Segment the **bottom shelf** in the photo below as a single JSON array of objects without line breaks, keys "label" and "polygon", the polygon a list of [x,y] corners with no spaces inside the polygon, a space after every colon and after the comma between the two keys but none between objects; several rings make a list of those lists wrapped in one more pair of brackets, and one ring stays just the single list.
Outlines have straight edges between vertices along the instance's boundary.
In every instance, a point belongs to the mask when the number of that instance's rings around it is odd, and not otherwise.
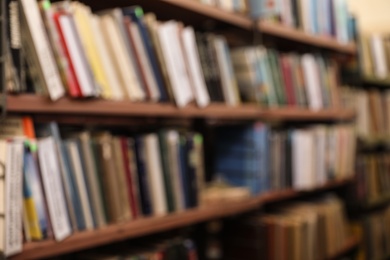
[{"label": "bottom shelf", "polygon": [[292,190],[276,191],[263,194],[259,196],[243,200],[226,203],[218,203],[218,205],[209,206],[205,206],[181,212],[174,213],[164,216],[158,216],[140,219],[132,221],[110,225],[106,227],[91,231],[86,231],[74,233],[68,238],[60,242],[49,240],[38,242],[33,242],[25,244],[23,248],[23,252],[10,259],[31,259],[46,258],[74,252],[99,246],[121,241],[128,239],[170,230],[187,226],[209,220],[235,215],[257,209],[264,204],[291,199],[310,193],[325,191],[334,189],[345,185],[351,183],[352,179],[344,179],[331,182],[311,190],[300,191]]}]

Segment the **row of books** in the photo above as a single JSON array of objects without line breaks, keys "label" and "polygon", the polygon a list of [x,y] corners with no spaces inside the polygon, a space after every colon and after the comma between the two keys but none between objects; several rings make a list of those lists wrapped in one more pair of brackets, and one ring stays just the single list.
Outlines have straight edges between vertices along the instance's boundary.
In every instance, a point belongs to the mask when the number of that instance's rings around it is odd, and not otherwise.
[{"label": "row of books", "polygon": [[353,223],[354,231],[362,237],[362,242],[363,250],[358,254],[359,259],[388,259],[390,255],[390,209],[388,206],[387,208],[377,211],[363,217],[359,222]]},{"label": "row of books", "polygon": [[72,256],[72,259],[95,260],[123,260],[121,259],[137,260],[194,260],[198,259],[197,253],[197,249],[194,242],[190,239],[177,238],[175,239],[170,239],[166,241],[158,242],[154,245],[146,244],[142,245],[129,245],[125,248],[121,247],[119,250],[111,249],[111,248],[99,250],[90,250],[86,252],[80,253]]},{"label": "row of books", "polygon": [[359,201],[359,203],[365,203],[368,205],[374,204],[384,199],[389,198],[390,194],[389,192],[390,188],[390,155],[386,153],[381,153],[379,154],[372,154],[358,155],[356,162],[356,174],[355,195],[356,201]]},{"label": "row of books", "polygon": [[279,207],[272,212],[252,216],[242,223],[234,224],[229,229],[231,236],[226,239],[226,259],[267,259],[271,260],[276,259],[287,259],[292,260],[305,259],[309,260],[320,259],[328,259],[338,253],[345,245],[348,239],[347,224],[342,201],[335,197],[329,196],[324,198],[315,200],[310,202],[296,202]]},{"label": "row of books", "polygon": [[296,53],[280,53],[272,49],[267,49],[263,47],[244,47],[232,50],[232,60],[235,73],[240,92],[244,101],[257,102],[271,107],[287,105],[292,106],[308,107],[312,109],[319,109],[340,106],[340,97],[338,85],[338,69],[336,63],[320,55],[306,54],[300,55]]},{"label": "row of books", "polygon": [[[174,101],[180,108],[195,100],[200,107],[206,106],[211,102],[223,102],[229,105],[238,105],[242,102],[251,102],[264,104],[268,106],[299,106],[317,109],[339,106],[337,67],[335,63],[319,55],[287,53],[279,53],[275,50],[262,47],[247,47],[229,50],[225,37],[206,33],[195,33],[192,27],[185,27],[178,21],[158,22],[153,14],[143,14],[141,7],[116,8],[102,11],[97,15],[91,13],[89,7],[77,2],[57,2],[51,5],[47,0],[22,5],[24,21],[22,29],[26,30],[23,40],[22,46],[25,50],[31,83],[23,83],[27,86],[18,88],[16,84],[8,84],[8,89],[15,92],[34,85],[34,93],[47,93],[54,101],[67,93],[72,97],[97,97],[135,101]],[[43,24],[38,36],[33,37],[37,30],[34,24]],[[34,15],[29,21],[30,9],[41,13]],[[20,73],[24,67],[20,66],[11,75]]]},{"label": "row of books", "polygon": [[25,241],[53,238],[60,241],[76,231],[90,230],[111,224],[136,219],[142,216],[161,215],[198,206],[198,197],[203,181],[203,143],[201,135],[190,132],[180,133],[175,130],[162,130],[157,133],[138,134],[131,137],[127,134],[113,135],[106,131],[93,132],[68,130],[60,133],[57,123],[39,124],[33,125],[31,118],[9,118],[1,125],[0,136],[8,139],[0,139],[0,162],[5,168],[6,181],[1,183],[5,189],[6,208],[4,209],[5,223],[0,229],[5,238],[5,256],[22,251],[22,215],[24,220],[23,228]]},{"label": "row of books", "polygon": [[381,91],[377,89],[372,89],[368,90],[355,90],[356,100],[356,105],[357,117],[356,119],[357,135],[363,139],[380,139],[387,138],[390,132],[390,92],[386,91]]},{"label": "row of books", "polygon": [[232,185],[249,187],[253,195],[269,190],[275,190],[288,188],[299,189],[312,189],[332,180],[342,179],[354,176],[356,139],[353,126],[349,125],[329,126],[315,126],[301,129],[279,130],[273,130],[261,123],[257,123],[247,126],[222,127],[217,129],[216,137],[217,141],[215,155],[215,172],[223,179]]},{"label": "row of books", "polygon": [[156,20],[154,14],[144,15],[142,8],[137,6],[104,10],[94,15],[88,6],[77,2],[57,2],[51,5],[48,0],[38,2],[27,0],[22,2],[22,15],[25,19],[21,22],[22,36],[22,49],[26,49],[27,71],[36,93],[47,93],[53,101],[61,97],[67,92],[71,97],[101,97],[111,99],[121,99],[133,101],[174,101],[180,108],[195,99],[199,106],[206,106],[210,100],[209,92],[222,91],[221,86],[206,86],[204,72],[217,74],[218,83],[229,89],[234,82],[230,80],[232,72],[227,44],[223,37],[211,35],[205,39],[208,48],[205,54],[205,59],[212,58],[215,65],[213,72],[202,68],[197,45],[204,38],[200,34],[197,38],[192,27],[184,27],[182,23],[175,21],[161,22]]},{"label": "row of books", "polygon": [[370,35],[362,35],[360,38],[360,62],[363,75],[370,78],[385,79],[390,78],[390,39],[388,35],[376,34]]},{"label": "row of books", "polygon": [[349,12],[346,0],[326,0],[322,1],[310,0],[197,0],[205,4],[216,6],[224,10],[244,13],[248,13],[253,18],[261,19],[266,21],[277,22],[289,27],[298,28],[309,34],[322,36],[336,39],[341,43],[347,43],[353,41],[354,26],[354,22]]}]

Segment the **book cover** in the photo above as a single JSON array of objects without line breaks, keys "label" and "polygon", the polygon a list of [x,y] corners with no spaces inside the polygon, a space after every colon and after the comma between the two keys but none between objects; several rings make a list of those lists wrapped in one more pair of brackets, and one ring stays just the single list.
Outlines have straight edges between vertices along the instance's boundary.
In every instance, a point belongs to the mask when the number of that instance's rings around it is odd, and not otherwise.
[{"label": "book cover", "polygon": [[154,48],[153,42],[149,34],[146,26],[144,20],[144,13],[142,8],[138,6],[133,7],[128,7],[122,9],[123,14],[131,17],[132,19],[137,25],[143,41],[144,47],[145,47],[148,59],[150,61],[151,65],[157,84],[160,96],[160,101],[167,101],[168,97],[164,83],[162,73],[159,67]]}]

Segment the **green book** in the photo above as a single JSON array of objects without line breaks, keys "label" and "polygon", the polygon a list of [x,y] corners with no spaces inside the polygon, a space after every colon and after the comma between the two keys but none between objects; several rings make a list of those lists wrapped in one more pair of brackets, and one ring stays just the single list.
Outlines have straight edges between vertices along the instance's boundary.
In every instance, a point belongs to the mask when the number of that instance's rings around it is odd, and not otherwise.
[{"label": "green book", "polygon": [[159,140],[160,146],[159,144],[162,163],[163,173],[163,179],[164,181],[166,201],[167,201],[168,212],[173,212],[176,210],[175,207],[175,202],[173,193],[172,182],[171,183],[172,179],[171,169],[169,161],[169,157],[167,139],[167,130],[161,130],[158,134]]},{"label": "green book", "polygon": [[275,88],[276,95],[277,99],[279,105],[285,105],[286,103],[286,99],[285,95],[284,88],[282,81],[280,70],[279,57],[278,59],[279,54],[275,50],[269,49],[268,52],[269,63],[272,76]]}]

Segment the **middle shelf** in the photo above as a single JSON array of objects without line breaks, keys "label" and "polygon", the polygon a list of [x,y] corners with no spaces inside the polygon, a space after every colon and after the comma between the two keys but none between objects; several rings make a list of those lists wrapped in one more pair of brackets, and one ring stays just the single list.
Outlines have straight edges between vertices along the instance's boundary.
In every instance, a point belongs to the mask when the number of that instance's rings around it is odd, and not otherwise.
[{"label": "middle shelf", "polygon": [[250,119],[284,121],[323,121],[352,120],[355,116],[355,111],[348,109],[327,109],[314,111],[307,109],[295,107],[269,108],[261,108],[260,106],[247,104],[238,106],[230,106],[215,103],[203,108],[199,108],[194,103],[183,108],[178,108],[174,105],[169,103],[134,103],[127,101],[87,100],[78,100],[67,98],[63,98],[56,102],[52,102],[47,98],[39,96],[25,94],[27,95],[9,95],[7,98],[7,112],[12,113],[45,114],[56,115],[61,114],[76,115],[115,116],[128,117],[132,116],[141,117],[141,116],[171,118],[208,118],[231,119],[241,119],[246,120]]}]

